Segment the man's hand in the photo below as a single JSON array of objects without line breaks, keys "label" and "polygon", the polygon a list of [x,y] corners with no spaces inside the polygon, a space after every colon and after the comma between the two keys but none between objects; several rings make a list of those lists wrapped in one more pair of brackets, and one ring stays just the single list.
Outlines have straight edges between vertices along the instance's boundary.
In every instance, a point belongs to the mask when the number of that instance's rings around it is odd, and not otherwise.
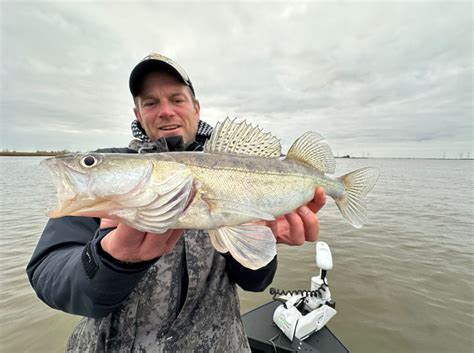
[{"label": "man's hand", "polygon": [[105,236],[101,241],[101,246],[103,250],[117,260],[125,262],[140,262],[147,261],[168,253],[172,251],[181,235],[183,234],[183,230],[169,230],[162,234],[142,232],[132,228],[122,223],[109,219],[101,219],[100,228],[118,227]]},{"label": "man's hand", "polygon": [[319,221],[315,213],[317,213],[324,205],[326,201],[325,193],[323,187],[317,187],[313,199],[306,205],[302,206],[293,212],[279,217],[274,221],[267,222],[266,225],[271,228],[276,238],[277,242],[289,245],[302,245],[306,241],[317,241],[319,238],[319,232],[320,228]]}]

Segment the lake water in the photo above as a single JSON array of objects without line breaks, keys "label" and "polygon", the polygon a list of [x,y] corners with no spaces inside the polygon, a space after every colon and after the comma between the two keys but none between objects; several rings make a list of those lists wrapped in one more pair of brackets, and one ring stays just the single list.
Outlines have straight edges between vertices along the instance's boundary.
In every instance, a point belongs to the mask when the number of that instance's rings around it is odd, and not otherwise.
[{"label": "lake water", "polygon": [[[334,268],[328,274],[332,295],[337,304],[338,314],[329,322],[329,327],[352,352],[415,352],[419,353],[448,352],[474,352],[474,292],[473,195],[474,165],[472,161],[450,160],[371,160],[338,159],[337,175],[367,165],[378,167],[382,175],[369,198],[369,221],[361,230],[354,229],[343,220],[333,202],[329,201],[320,213],[321,239],[327,242],[332,249]],[[1,251],[0,296],[2,319],[0,325],[0,351],[5,352],[62,352],[67,338],[79,318],[53,310],[37,299],[29,285],[24,270],[47,219],[45,213],[54,198],[54,190],[45,170],[39,166],[40,157],[0,157],[0,218],[1,224],[0,247]],[[314,243],[308,243],[301,247],[279,246],[279,268],[272,287],[283,289],[309,289],[311,276],[318,274],[314,259]],[[268,291],[256,294],[240,291],[242,313],[272,299]]]}]

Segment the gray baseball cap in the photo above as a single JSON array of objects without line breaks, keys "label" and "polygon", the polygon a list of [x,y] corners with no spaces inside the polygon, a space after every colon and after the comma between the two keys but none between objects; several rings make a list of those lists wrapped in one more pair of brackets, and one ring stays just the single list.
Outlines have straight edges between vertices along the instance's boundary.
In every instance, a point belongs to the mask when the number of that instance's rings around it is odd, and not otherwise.
[{"label": "gray baseball cap", "polygon": [[184,69],[175,62],[169,58],[157,53],[152,53],[143,59],[135,66],[130,75],[129,82],[130,91],[133,97],[137,97],[140,92],[144,77],[151,72],[166,69],[176,74],[183,82],[186,85],[190,88],[195,97],[195,92],[191,81]]}]

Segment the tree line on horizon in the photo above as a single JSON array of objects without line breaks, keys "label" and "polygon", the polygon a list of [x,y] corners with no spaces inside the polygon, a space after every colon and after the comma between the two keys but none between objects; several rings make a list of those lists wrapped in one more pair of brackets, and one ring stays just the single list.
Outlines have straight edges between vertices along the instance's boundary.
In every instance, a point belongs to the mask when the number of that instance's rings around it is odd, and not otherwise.
[{"label": "tree line on horizon", "polygon": [[61,150],[53,151],[38,150],[34,151],[21,151],[11,150],[7,148],[0,151],[0,156],[52,156],[66,154],[71,153],[70,151],[65,149]]}]

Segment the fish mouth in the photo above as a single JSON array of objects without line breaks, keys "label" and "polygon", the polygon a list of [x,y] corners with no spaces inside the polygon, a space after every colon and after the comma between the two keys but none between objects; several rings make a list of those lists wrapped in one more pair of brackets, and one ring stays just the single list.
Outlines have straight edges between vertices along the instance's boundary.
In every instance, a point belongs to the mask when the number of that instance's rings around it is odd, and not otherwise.
[{"label": "fish mouth", "polygon": [[[70,195],[72,191],[71,186],[71,179],[69,173],[67,173],[66,166],[62,161],[71,158],[71,159],[75,157],[72,155],[64,155],[66,156],[53,157],[45,159],[39,163],[45,167],[51,176],[56,187],[58,201],[61,201],[67,199],[67,197],[61,196],[66,194]],[[69,196],[72,200],[73,195]]]},{"label": "fish mouth", "polygon": [[87,215],[87,211],[92,212],[96,210],[103,209],[107,202],[104,200],[99,200],[96,198],[87,198],[79,196],[74,190],[74,180],[82,173],[68,166],[68,162],[76,158],[77,154],[72,154],[63,156],[47,158],[40,163],[47,169],[53,180],[53,182],[56,188],[56,205],[48,210],[47,215],[51,218],[56,218],[68,215],[72,215],[76,216],[81,215]]},{"label": "fish mouth", "polygon": [[107,217],[111,218],[108,212],[114,207],[114,203],[108,200],[88,199],[81,199],[76,197],[76,198],[64,200],[59,200],[57,207],[48,211],[48,217],[53,218],[57,218],[67,216],[80,216]]}]

